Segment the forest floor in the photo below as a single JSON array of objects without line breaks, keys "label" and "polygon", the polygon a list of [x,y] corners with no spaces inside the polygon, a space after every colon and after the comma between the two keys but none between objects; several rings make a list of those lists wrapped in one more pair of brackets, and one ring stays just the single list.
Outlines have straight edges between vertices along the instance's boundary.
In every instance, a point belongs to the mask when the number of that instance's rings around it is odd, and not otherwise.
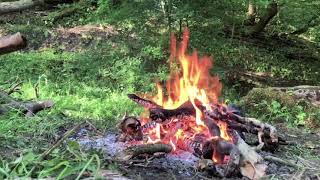
[{"label": "forest floor", "polygon": [[[6,89],[14,82],[23,81],[21,94],[14,94],[15,98],[26,100],[35,99],[52,99],[55,103],[54,109],[41,112],[35,117],[23,119],[17,111],[0,118],[0,180],[2,172],[14,167],[9,173],[13,176],[25,176],[40,153],[46,150],[61,137],[63,133],[74,125],[85,120],[91,121],[101,132],[108,133],[126,111],[136,116],[143,111],[125,97],[127,93],[138,92],[154,91],[154,86],[149,84],[156,78],[165,78],[167,73],[167,64],[169,37],[157,32],[157,27],[146,27],[144,31],[129,28],[110,23],[100,23],[53,25],[47,25],[46,19],[51,11],[35,10],[0,17],[0,36],[9,33],[20,32],[24,34],[28,40],[28,47],[21,52],[11,53],[0,58],[0,80],[1,88]],[[191,39],[192,48],[199,46],[199,54],[212,53],[216,61],[214,73],[219,74],[225,85],[223,95],[223,99],[228,102],[238,103],[245,94],[252,88],[252,84],[228,81],[227,73],[232,69],[264,71],[273,74],[272,76],[290,81],[295,85],[302,80],[312,85],[319,85],[319,62],[313,59],[302,64],[296,59],[292,59],[283,55],[283,51],[293,51],[297,49],[278,49],[267,44],[255,47],[255,40],[245,39],[231,39],[227,37],[219,37],[214,45],[209,45],[211,40],[204,41],[206,31],[197,33],[191,26],[191,35],[195,34],[195,39]],[[291,169],[283,165],[273,166],[269,173],[269,179],[319,179],[320,173],[320,141],[320,133],[318,129],[310,129],[304,124],[294,124],[292,119],[297,116],[273,107],[271,114],[280,113],[284,114],[281,118],[288,120],[270,122],[277,126],[279,130],[289,141],[293,141],[294,145],[282,146],[274,155],[301,165],[299,169]],[[62,175],[53,171],[63,167],[55,166],[62,162],[74,167],[69,174],[79,171],[85,167],[93,171],[97,165],[93,163],[93,169],[88,168],[87,163],[91,158],[96,157],[91,153],[77,152],[73,145],[68,144],[66,148],[57,149],[49,158],[40,163],[44,170],[40,171],[43,177]],[[161,170],[145,174],[135,175],[140,171],[150,171],[144,167],[129,168],[126,172],[116,164],[102,161],[102,169],[120,170],[124,175],[134,179],[138,178],[147,179],[162,176],[166,179],[172,179],[179,178],[179,172],[172,170],[165,171]],[[35,97],[34,88],[37,83],[40,88],[40,97]],[[228,62],[224,64],[226,58],[231,58]],[[196,179],[205,177],[190,176]],[[271,65],[275,67],[268,72]],[[244,60],[239,63],[238,58]],[[283,169],[278,173],[279,167]],[[20,170],[21,164],[25,164]]]}]

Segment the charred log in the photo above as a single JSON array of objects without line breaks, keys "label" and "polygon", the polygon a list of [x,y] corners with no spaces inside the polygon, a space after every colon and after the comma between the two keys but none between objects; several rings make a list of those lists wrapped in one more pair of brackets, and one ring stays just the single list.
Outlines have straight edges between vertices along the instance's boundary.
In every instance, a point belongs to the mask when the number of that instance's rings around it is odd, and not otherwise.
[{"label": "charred log", "polygon": [[220,136],[220,129],[218,125],[213,121],[215,120],[209,119],[207,116],[204,121],[206,126],[207,126],[208,129],[212,137],[218,136],[219,138]]},{"label": "charred log", "polygon": [[128,94],[128,97],[135,102],[140,105],[148,109],[153,108],[160,108],[162,107],[156,104],[156,103],[149,100],[147,100],[138,96],[134,94]]},{"label": "charred log", "polygon": [[150,115],[149,114],[150,119],[159,123],[161,123],[165,124],[170,122],[174,119],[178,118],[179,119],[183,119],[183,117],[188,116],[195,116],[195,109],[192,107],[183,107],[175,109],[172,110],[159,108],[155,108],[149,109]]}]

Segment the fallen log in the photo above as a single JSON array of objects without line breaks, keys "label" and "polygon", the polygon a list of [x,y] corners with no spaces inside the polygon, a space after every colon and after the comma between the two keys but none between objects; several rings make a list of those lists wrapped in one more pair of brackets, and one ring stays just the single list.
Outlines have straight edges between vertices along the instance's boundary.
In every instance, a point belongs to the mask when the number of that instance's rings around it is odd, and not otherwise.
[{"label": "fallen log", "polygon": [[284,87],[269,87],[269,89],[277,91],[285,92],[289,92],[293,95],[298,98],[303,98],[308,100],[312,105],[316,106],[320,106],[320,86],[316,86],[300,85],[302,86]]},{"label": "fallen log", "polygon": [[23,36],[18,32],[18,33],[11,35],[5,36],[0,38],[0,55],[8,53],[22,49],[26,47],[27,45],[27,41],[25,37]]},{"label": "fallen log", "polygon": [[52,4],[65,3],[69,3],[77,1],[75,0],[19,0],[17,1],[5,2],[1,2],[0,5],[0,15],[6,14],[8,13],[17,12],[33,8],[36,6],[43,6],[47,4]]},{"label": "fallen log", "polygon": [[238,70],[232,70],[227,73],[227,76],[228,82],[238,82],[255,87],[275,86],[287,86],[301,84],[308,84],[313,83],[312,81],[304,80],[288,80],[280,78],[273,77],[272,74],[268,73],[263,73],[248,71],[242,70],[244,71]]},{"label": "fallen log", "polygon": [[153,154],[158,152],[169,153],[173,150],[172,146],[167,144],[144,144],[140,145],[137,145],[129,147],[125,150],[120,152],[116,155],[116,159],[120,161],[126,161],[131,159],[137,156],[144,154]]}]

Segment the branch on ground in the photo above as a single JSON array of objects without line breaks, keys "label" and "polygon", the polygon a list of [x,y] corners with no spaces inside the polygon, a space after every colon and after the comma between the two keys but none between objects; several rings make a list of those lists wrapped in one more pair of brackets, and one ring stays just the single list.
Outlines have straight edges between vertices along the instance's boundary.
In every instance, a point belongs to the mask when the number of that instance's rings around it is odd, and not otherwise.
[{"label": "branch on ground", "polygon": [[3,115],[7,113],[11,110],[13,109],[21,111],[26,117],[31,117],[38,113],[40,111],[53,107],[54,103],[52,100],[48,100],[35,102],[22,102],[15,99],[10,96],[5,92],[4,91],[0,91],[0,102],[4,104],[0,104],[0,115]]}]

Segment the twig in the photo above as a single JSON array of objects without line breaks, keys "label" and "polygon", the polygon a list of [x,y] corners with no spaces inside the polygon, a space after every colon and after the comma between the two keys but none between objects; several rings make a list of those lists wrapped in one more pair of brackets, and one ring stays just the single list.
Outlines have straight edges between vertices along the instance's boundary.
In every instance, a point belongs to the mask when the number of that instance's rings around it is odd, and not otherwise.
[{"label": "twig", "polygon": [[17,83],[11,87],[7,93],[9,95],[15,92],[19,92],[20,88],[20,85],[24,82],[21,81]]},{"label": "twig", "polygon": [[271,156],[265,156],[264,158],[265,160],[274,162],[283,164],[288,166],[293,167],[296,169],[298,169],[300,166],[289,161],[281,159],[277,157]]},{"label": "twig", "polygon": [[36,83],[34,87],[35,93],[36,98],[39,98],[39,83],[40,82]]},{"label": "twig", "polygon": [[94,126],[90,121],[86,120],[85,123],[87,124],[92,128],[93,128],[94,131],[99,135],[103,135],[103,133]]},{"label": "twig", "polygon": [[[38,162],[42,160],[47,156],[55,149],[59,146],[70,136],[78,129],[84,124],[86,123],[84,122],[80,123],[79,123],[73,127],[73,128],[69,130],[57,141],[48,149],[39,156],[37,160]],[[37,166],[36,164],[29,172],[27,176],[27,177],[31,177],[30,176],[33,172]]]}]

